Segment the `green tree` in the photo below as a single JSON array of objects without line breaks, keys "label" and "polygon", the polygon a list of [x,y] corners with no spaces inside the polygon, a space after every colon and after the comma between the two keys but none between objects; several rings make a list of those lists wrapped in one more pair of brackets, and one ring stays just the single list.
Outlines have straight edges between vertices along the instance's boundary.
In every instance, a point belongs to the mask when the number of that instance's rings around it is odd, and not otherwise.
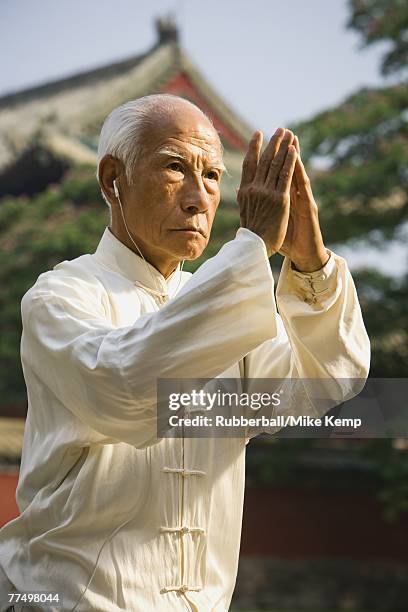
[{"label": "green tree", "polygon": [[[394,82],[382,88],[362,89],[349,97],[341,104],[293,126],[300,138],[303,157],[313,165],[324,160],[324,170],[314,172],[314,189],[321,206],[321,216],[325,239],[332,246],[364,240],[367,244],[376,245],[380,259],[382,248],[389,239],[406,242],[408,209],[408,88],[405,80],[400,78],[407,66],[407,31],[408,13],[405,2],[385,0],[352,0],[349,26],[361,33],[365,46],[381,41],[388,44],[381,67],[384,74],[395,74]],[[373,260],[373,268],[354,273],[361,300],[366,323],[372,342],[372,362],[371,375],[387,377],[406,376],[408,371],[408,319],[406,315],[408,287],[408,275],[397,279],[381,274]]]},{"label": "green tree", "polygon": [[350,0],[351,17],[348,26],[358,31],[362,36],[364,46],[385,42],[388,46],[383,58],[381,69],[384,75],[406,72],[408,64],[408,40],[407,36],[408,22],[408,12],[405,0]]},{"label": "green tree", "polygon": [[[357,241],[378,247],[378,260],[382,255],[383,248],[391,238],[401,243],[401,257],[407,258],[406,243],[408,208],[408,89],[405,77],[408,63],[408,12],[405,0],[350,0],[349,5],[351,14],[348,26],[361,34],[363,46],[382,42],[385,46],[381,69],[382,74],[390,79],[383,87],[359,90],[337,106],[292,126],[302,142],[302,156],[312,166],[314,191],[320,204],[320,213],[326,241],[335,248],[339,244],[353,244]],[[353,273],[372,346],[371,376],[384,377],[406,377],[408,372],[408,273],[398,278],[383,274],[377,268],[375,259],[372,266]],[[368,461],[378,480],[376,487],[379,500],[383,503],[386,517],[391,520],[408,511],[408,490],[405,483],[408,466],[408,455],[405,444],[400,444],[396,441],[384,439],[349,447],[352,452],[358,450],[362,461]]]},{"label": "green tree", "polygon": [[106,207],[101,200],[97,183],[90,169],[77,167],[67,174],[61,184],[52,186],[45,191],[30,199],[25,197],[3,199],[0,208],[0,315],[1,323],[0,346],[0,406],[3,414],[9,413],[26,402],[26,391],[21,368],[19,351],[20,347],[21,325],[20,303],[23,295],[33,284],[39,275],[63,260],[73,258],[84,252],[93,252],[108,219]]}]

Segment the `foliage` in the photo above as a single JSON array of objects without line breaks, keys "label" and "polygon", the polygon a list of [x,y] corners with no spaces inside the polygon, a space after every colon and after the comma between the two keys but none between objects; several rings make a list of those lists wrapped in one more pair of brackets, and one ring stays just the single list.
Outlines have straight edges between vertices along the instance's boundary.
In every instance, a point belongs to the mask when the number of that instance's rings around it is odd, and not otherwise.
[{"label": "foliage", "polygon": [[362,34],[365,46],[381,42],[387,43],[388,48],[384,55],[381,67],[383,75],[406,71],[408,63],[408,12],[406,0],[349,0],[351,14],[348,25]]},{"label": "foliage", "polygon": [[316,159],[325,158],[326,169],[315,174],[313,182],[314,191],[320,203],[325,239],[331,243],[342,243],[354,238],[365,238],[372,241],[395,238],[399,227],[408,217],[408,125],[407,121],[408,89],[406,85],[397,85],[384,89],[364,89],[354,94],[337,107],[319,114],[310,120],[296,124],[293,128],[299,136],[302,147],[302,158],[313,163]]},{"label": "foliage", "polygon": [[360,455],[370,461],[381,479],[382,485],[379,490],[378,497],[379,501],[383,504],[385,517],[391,522],[397,520],[401,514],[408,513],[408,456],[407,447],[404,442],[402,451],[398,446],[398,441],[394,442],[386,439],[380,440],[372,440],[367,444],[361,447]]},{"label": "foliage", "polygon": [[[375,245],[379,250],[391,239],[404,244],[408,217],[408,88],[406,82],[402,81],[382,88],[362,89],[349,97],[338,106],[325,111],[308,120],[291,126],[299,136],[302,148],[302,157],[314,167],[313,186],[319,204],[324,238],[335,251],[336,245],[347,243],[352,246],[356,240]],[[362,305],[363,313],[372,343],[372,364],[371,375],[386,377],[408,376],[407,346],[407,277],[396,280],[379,273],[373,260],[373,268],[359,271],[354,276]],[[387,40],[391,48],[384,56],[385,72],[400,71],[406,66],[408,12],[405,3],[397,0],[351,0],[350,5],[352,12],[349,25],[361,33],[366,44]]]},{"label": "foliage", "polygon": [[85,252],[93,252],[107,221],[107,209],[99,197],[95,179],[91,177],[90,169],[78,168],[69,173],[59,186],[53,186],[31,199],[24,197],[3,199],[0,206],[0,315],[2,323],[2,331],[0,339],[0,364],[2,375],[0,379],[1,404],[4,406],[24,403],[26,399],[26,391],[22,375],[19,352],[21,332],[20,302],[22,297],[39,275],[64,259],[71,259]]},{"label": "foliage", "polygon": [[378,272],[374,269],[367,269],[354,274],[354,278],[358,291],[365,322],[371,340],[372,360],[370,375],[376,377],[406,377],[408,368],[408,319],[407,315],[408,291],[408,274],[401,278],[388,277]]},{"label": "foliage", "polygon": [[[375,489],[381,481],[380,470],[377,464],[372,458],[370,452],[363,445],[360,449],[359,440],[296,438],[289,438],[265,435],[251,443],[247,461],[247,479],[249,483],[261,486],[286,486],[305,489],[327,488],[346,489],[354,488]],[[267,460],[268,455],[274,460]]]},{"label": "foliage", "polygon": [[[314,191],[320,206],[320,214],[325,240],[335,250],[337,244],[343,244],[362,239],[381,248],[385,241],[394,239],[402,241],[408,216],[408,129],[405,109],[408,105],[408,89],[404,84],[381,90],[363,90],[352,96],[338,107],[320,114],[308,121],[297,124],[292,128],[299,134],[303,156],[309,163],[324,157],[327,169],[316,172],[313,178]],[[381,274],[374,268],[354,274],[368,331],[372,342],[372,375],[387,377],[406,376],[408,371],[407,350],[407,280],[396,281]]]},{"label": "foliage", "polygon": [[[391,239],[399,240],[402,246],[408,218],[408,128],[407,124],[408,90],[406,82],[400,81],[383,88],[363,89],[348,97],[343,103],[293,127],[300,139],[303,158],[314,166],[313,187],[319,203],[324,236],[330,247],[346,242],[351,245],[358,239],[377,245],[380,258],[382,247]],[[406,315],[408,299],[408,274],[396,279],[378,272],[375,260],[372,268],[360,270],[353,274],[372,348],[371,376],[384,377],[406,377],[408,372],[408,320]],[[408,13],[406,2],[395,0],[350,0],[351,15],[349,26],[360,32],[366,46],[382,40],[389,44],[382,65],[383,74],[402,73],[406,70],[408,45],[407,31]],[[408,511],[408,489],[406,485],[408,459],[406,450],[400,450],[393,440],[373,440],[354,449],[363,461],[368,460],[378,477],[377,490],[387,518],[396,519],[400,514]],[[315,170],[318,162],[323,169]]]}]

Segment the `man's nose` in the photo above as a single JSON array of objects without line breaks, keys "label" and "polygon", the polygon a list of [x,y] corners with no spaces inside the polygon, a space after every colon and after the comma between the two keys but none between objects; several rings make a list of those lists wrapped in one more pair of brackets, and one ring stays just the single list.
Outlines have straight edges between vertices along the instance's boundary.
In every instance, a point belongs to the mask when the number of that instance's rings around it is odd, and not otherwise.
[{"label": "man's nose", "polygon": [[199,212],[206,212],[209,207],[211,198],[210,195],[206,189],[202,176],[194,176],[185,184],[182,195],[181,205],[184,211],[196,213]]}]

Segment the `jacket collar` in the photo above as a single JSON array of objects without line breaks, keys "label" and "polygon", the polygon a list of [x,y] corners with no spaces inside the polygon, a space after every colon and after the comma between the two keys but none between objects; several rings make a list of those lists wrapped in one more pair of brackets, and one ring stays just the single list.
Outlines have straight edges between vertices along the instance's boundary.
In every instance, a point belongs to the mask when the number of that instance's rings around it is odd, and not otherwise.
[{"label": "jacket collar", "polygon": [[133,283],[138,286],[142,286],[147,290],[152,293],[158,292],[166,296],[172,296],[176,293],[181,277],[180,262],[175,270],[167,279],[152,265],[143,259],[136,253],[123,244],[111,231],[107,226],[93,255],[102,265],[123,276]]}]

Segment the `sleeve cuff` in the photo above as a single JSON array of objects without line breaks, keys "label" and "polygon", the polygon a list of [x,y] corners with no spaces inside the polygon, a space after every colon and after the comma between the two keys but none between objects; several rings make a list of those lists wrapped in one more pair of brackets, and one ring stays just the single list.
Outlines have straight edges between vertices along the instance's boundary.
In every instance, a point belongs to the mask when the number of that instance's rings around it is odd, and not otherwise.
[{"label": "sleeve cuff", "polygon": [[259,235],[252,231],[247,228],[241,227],[236,231],[236,239],[241,240],[245,239],[249,239],[253,241],[258,243],[263,250],[266,259],[270,259],[268,257],[266,246],[264,241]]},{"label": "sleeve cuff", "polygon": [[313,284],[320,282],[325,281],[331,277],[335,271],[336,267],[335,260],[332,252],[328,249],[326,249],[329,255],[329,259],[323,267],[318,270],[311,272],[300,272],[294,268],[292,262],[290,262],[290,269],[293,276],[302,280],[314,281]]},{"label": "sleeve cuff", "polygon": [[314,304],[329,296],[335,289],[337,282],[337,267],[334,255],[328,248],[329,259],[325,265],[319,270],[312,272],[302,272],[295,270],[292,266],[290,260],[286,259],[286,263],[285,270],[291,281],[296,293],[305,303]]}]

